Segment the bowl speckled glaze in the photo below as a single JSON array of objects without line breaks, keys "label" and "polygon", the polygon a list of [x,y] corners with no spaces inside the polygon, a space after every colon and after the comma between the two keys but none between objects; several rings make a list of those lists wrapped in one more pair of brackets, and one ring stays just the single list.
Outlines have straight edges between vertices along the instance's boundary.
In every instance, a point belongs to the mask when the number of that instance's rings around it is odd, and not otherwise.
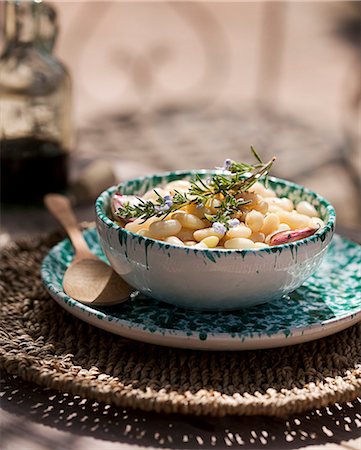
[{"label": "bowl speckled glaze", "polygon": [[129,284],[146,295],[184,308],[204,310],[232,310],[259,304],[277,299],[297,288],[317,269],[333,236],[335,223],[335,212],[333,207],[321,196],[299,185],[276,178],[270,178],[270,186],[278,196],[286,196],[296,203],[305,199],[315,206],[326,225],[321,231],[312,236],[296,242],[257,250],[235,250],[197,249],[177,246],[147,238],[123,229],[110,219],[110,198],[117,191],[126,194],[142,195],[150,189],[178,179],[190,179],[196,172],[205,178],[216,171],[180,171],[134,179],[108,189],[99,196],[96,202],[97,229],[101,246],[111,265]]}]

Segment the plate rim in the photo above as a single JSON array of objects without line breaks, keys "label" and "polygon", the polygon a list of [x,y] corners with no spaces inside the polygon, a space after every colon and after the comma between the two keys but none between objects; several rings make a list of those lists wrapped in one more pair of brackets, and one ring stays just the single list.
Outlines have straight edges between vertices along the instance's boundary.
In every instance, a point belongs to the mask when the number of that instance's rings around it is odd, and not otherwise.
[{"label": "plate rim", "polygon": [[[50,259],[54,257],[54,253],[70,239],[65,238],[50,249],[43,259],[40,272],[43,284],[53,299],[64,309],[78,318],[99,328],[130,339],[171,347],[205,350],[240,350],[273,348],[291,345],[317,339],[338,332],[361,320],[361,304],[359,309],[341,316],[306,326],[292,327],[272,334],[258,333],[242,337],[236,332],[233,337],[230,332],[218,333],[208,332],[204,340],[197,331],[188,332],[181,330],[173,330],[168,328],[152,331],[145,328],[140,324],[112,316],[112,320],[107,320],[108,314],[95,309],[72,298],[48,279],[47,268]],[[358,244],[339,235],[334,234],[342,239],[357,245]],[[84,231],[88,232],[96,231],[95,226]],[[140,333],[143,338],[139,339],[132,333]],[[175,342],[159,342],[167,338]],[[283,341],[283,344],[271,345],[276,341]],[[107,324],[116,324],[115,329],[110,326],[103,326]],[[180,339],[185,345],[177,345]],[[213,348],[220,344],[222,348]],[[103,318],[98,318],[100,313]],[[74,309],[78,313],[74,315]],[[334,327],[338,330],[333,331]]]}]

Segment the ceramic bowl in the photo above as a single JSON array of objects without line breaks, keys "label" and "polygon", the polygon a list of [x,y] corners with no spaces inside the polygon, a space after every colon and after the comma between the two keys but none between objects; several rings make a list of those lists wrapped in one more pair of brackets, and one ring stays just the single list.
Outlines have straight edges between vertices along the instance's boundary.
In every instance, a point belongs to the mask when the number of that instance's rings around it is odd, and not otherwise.
[{"label": "ceramic bowl", "polygon": [[148,296],[183,308],[203,310],[234,310],[278,299],[299,287],[318,267],[333,236],[335,223],[335,212],[333,207],[321,196],[299,185],[276,178],[270,178],[270,186],[278,196],[288,197],[296,203],[302,200],[308,200],[317,209],[326,226],[314,235],[296,242],[262,249],[250,250],[195,249],[191,247],[181,247],[143,237],[122,228],[110,219],[110,197],[117,191],[126,194],[142,195],[150,189],[178,179],[190,179],[197,173],[205,178],[215,171],[179,171],[134,179],[108,189],[99,196],[96,202],[97,229],[101,246],[111,265],[130,285]]}]

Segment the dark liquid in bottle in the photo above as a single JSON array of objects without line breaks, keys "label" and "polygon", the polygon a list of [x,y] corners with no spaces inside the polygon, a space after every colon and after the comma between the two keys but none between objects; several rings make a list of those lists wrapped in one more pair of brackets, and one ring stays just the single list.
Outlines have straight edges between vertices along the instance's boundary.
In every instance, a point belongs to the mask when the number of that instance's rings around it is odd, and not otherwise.
[{"label": "dark liquid in bottle", "polygon": [[0,140],[1,202],[15,204],[29,204],[40,203],[45,194],[51,192],[60,192],[65,190],[67,186],[67,176],[68,154],[56,141],[46,140],[30,137]]}]

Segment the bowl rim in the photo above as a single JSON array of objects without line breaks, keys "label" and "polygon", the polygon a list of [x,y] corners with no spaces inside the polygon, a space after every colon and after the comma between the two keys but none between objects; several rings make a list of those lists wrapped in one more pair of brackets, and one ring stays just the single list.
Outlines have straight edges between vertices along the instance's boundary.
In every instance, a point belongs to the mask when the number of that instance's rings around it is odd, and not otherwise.
[{"label": "bowl rim", "polygon": [[203,175],[221,173],[224,171],[218,170],[194,169],[196,170],[181,170],[164,172],[133,178],[112,186],[102,192],[97,198],[95,204],[95,210],[97,218],[109,228],[113,228],[123,235],[138,239],[138,243],[145,242],[157,243],[159,247],[167,250],[172,249],[189,253],[216,252],[223,255],[276,253],[288,249],[292,252],[297,247],[301,245],[316,242],[320,240],[323,242],[328,234],[334,230],[336,219],[336,212],[333,206],[322,196],[306,187],[290,181],[281,178],[270,176],[269,181],[275,183],[282,184],[285,186],[303,191],[303,193],[311,195],[326,207],[329,217],[327,222],[321,232],[294,242],[256,249],[205,249],[176,245],[143,236],[125,229],[120,226],[114,221],[110,219],[103,209],[103,201],[108,198],[123,187],[130,183],[143,183],[145,180],[155,178],[190,176],[197,174]]}]

